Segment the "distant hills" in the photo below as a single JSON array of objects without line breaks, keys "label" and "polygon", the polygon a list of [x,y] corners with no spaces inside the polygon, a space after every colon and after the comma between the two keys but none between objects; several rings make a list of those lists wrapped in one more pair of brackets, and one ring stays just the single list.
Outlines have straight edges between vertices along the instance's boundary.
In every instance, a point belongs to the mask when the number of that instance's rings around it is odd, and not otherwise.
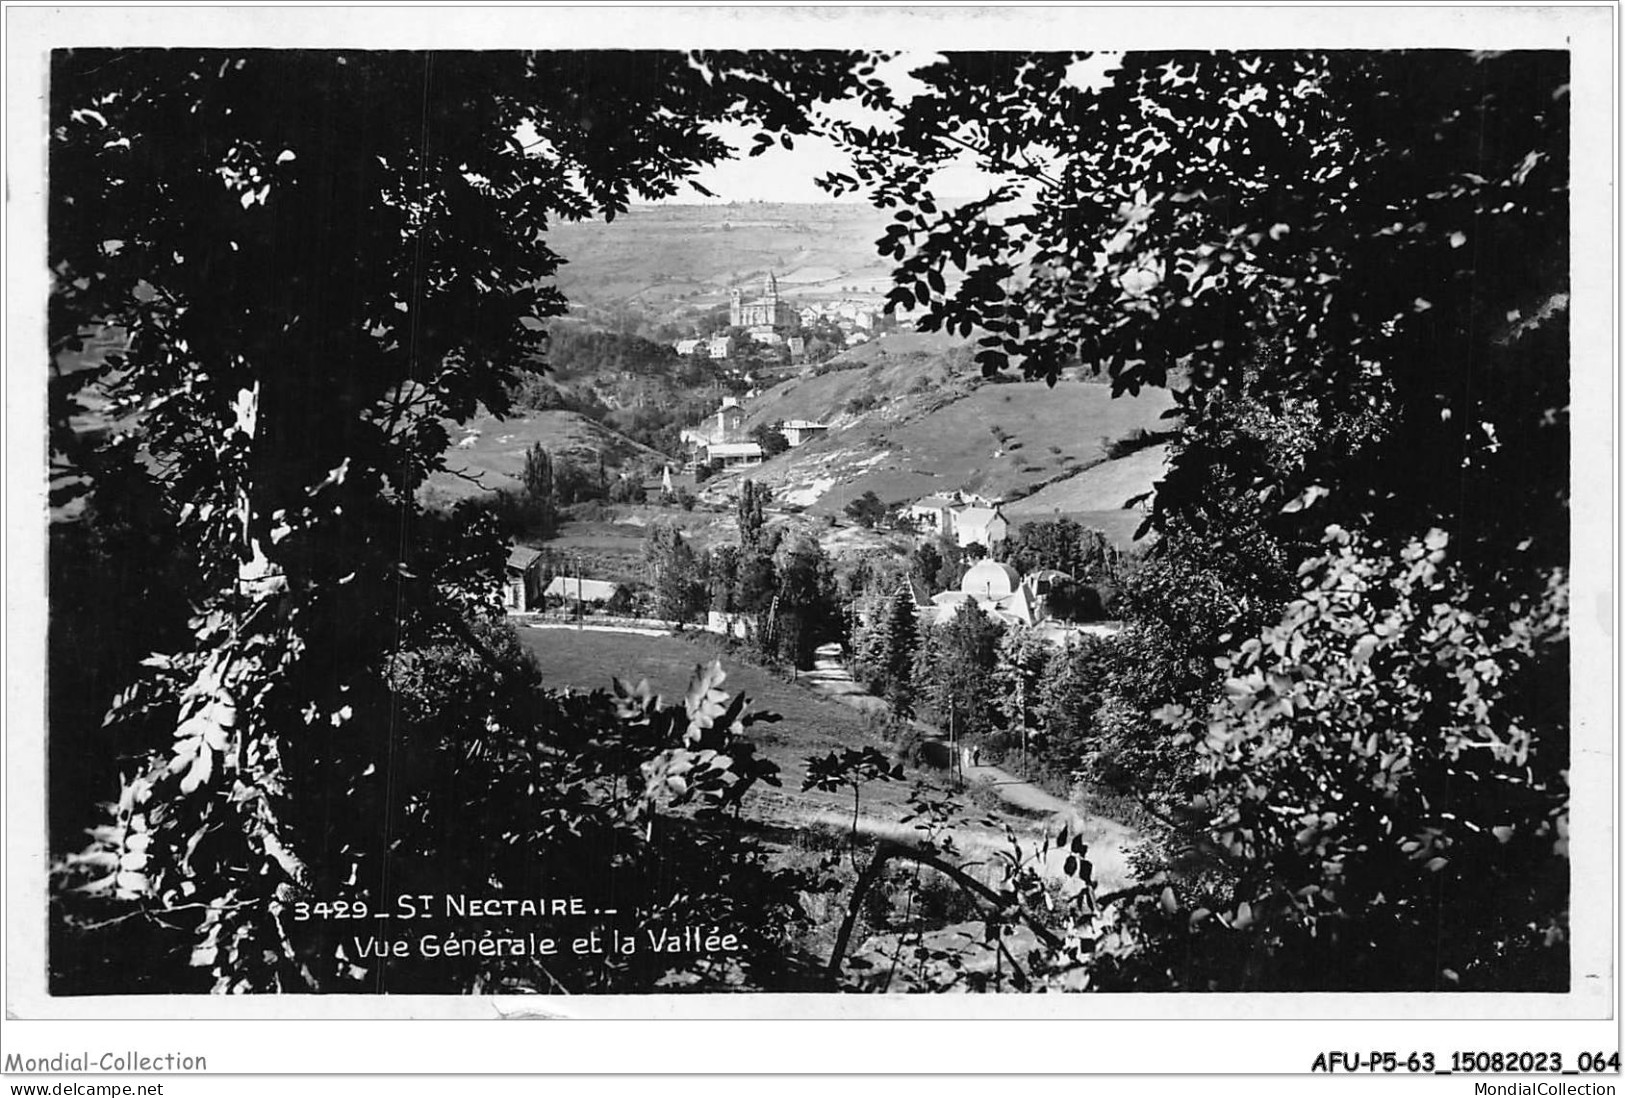
[{"label": "distant hills", "polygon": [[631,305],[661,317],[686,308],[703,309],[726,303],[732,286],[755,287],[768,272],[776,274],[782,292],[793,301],[829,300],[854,295],[879,298],[891,287],[889,265],[876,254],[875,245],[887,222],[887,214],[864,203],[833,202],[813,204],[745,203],[741,204],[634,206],[611,222],[561,223],[550,230],[549,245],[567,260],[555,283],[575,305],[590,306]]}]

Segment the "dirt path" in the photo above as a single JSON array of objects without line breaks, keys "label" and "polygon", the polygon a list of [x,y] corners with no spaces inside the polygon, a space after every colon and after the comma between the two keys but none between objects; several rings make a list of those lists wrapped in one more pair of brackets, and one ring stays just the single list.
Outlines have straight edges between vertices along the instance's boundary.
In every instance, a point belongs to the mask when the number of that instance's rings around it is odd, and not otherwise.
[{"label": "dirt path", "polygon": [[869,694],[861,685],[856,683],[840,658],[840,645],[831,644],[820,647],[815,654],[815,664],[813,670],[801,673],[797,678],[843,703],[866,713],[884,713],[890,710],[887,701]]}]

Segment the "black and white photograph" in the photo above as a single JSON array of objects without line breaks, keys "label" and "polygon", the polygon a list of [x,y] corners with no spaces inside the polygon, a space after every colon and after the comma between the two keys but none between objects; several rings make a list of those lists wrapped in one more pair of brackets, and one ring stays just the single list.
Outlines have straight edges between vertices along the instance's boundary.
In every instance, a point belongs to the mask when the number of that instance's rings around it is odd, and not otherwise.
[{"label": "black and white photograph", "polygon": [[[8,337],[7,413],[34,451],[7,449],[7,543],[36,543],[38,574],[8,568],[8,686],[8,819],[33,814],[7,841],[8,1003],[23,979],[44,1016],[150,1002],[153,1016],[231,996],[284,1004],[491,1001],[722,1013],[974,1011],[1197,1011],[1312,995],[1380,1018],[1389,1004],[1540,1017],[1603,1016],[1617,1000],[1612,416],[1611,272],[1578,275],[1577,243],[1616,227],[1578,221],[1576,163],[1612,102],[1583,101],[1573,34],[1615,33],[1607,6],[1518,10],[1557,33],[1312,38],[1197,45],[1152,4],[1134,36],[1091,33],[1090,5],[1051,10],[1057,33],[1000,35],[942,9],[779,9],[779,33],[550,34],[562,10],[507,8],[499,39],[277,41],[253,29],[163,41],[37,36],[39,87],[8,95],[9,148],[37,143],[40,225],[30,284],[7,292],[39,322]],[[40,607],[27,626],[10,609],[20,585]],[[1584,1069],[1618,1073],[1617,1043]]]}]

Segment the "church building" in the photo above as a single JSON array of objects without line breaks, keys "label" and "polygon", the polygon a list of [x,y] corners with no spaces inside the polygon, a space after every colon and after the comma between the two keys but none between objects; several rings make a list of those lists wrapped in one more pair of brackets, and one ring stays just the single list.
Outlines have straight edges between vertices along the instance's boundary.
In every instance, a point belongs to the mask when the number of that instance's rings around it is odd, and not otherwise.
[{"label": "church building", "polygon": [[745,300],[742,291],[737,287],[731,292],[730,311],[730,326],[738,328],[749,328],[794,329],[797,325],[798,315],[795,309],[780,297],[775,276],[770,272],[764,282],[762,296],[751,300]]}]

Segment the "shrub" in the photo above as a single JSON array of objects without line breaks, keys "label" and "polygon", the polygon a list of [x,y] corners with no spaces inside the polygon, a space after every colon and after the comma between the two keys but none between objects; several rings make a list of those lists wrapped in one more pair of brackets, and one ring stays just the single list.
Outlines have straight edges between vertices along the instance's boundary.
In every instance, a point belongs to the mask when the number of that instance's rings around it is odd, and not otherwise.
[{"label": "shrub", "polygon": [[1166,441],[1171,435],[1167,433],[1156,433],[1143,428],[1135,428],[1117,439],[1101,438],[1101,452],[1109,460],[1115,460]]},{"label": "shrub", "polygon": [[1202,714],[1169,705],[1157,715],[1193,749],[1208,786],[1195,802],[1217,851],[1223,889],[1192,899],[1211,909],[1188,919],[1205,943],[1214,978],[1229,986],[1370,989],[1560,989],[1568,986],[1568,731],[1557,668],[1566,667],[1567,580],[1557,573],[1542,597],[1506,607],[1469,587],[1447,557],[1448,537],[1438,529],[1391,550],[1328,527],[1325,554],[1304,564],[1305,590],[1276,623],[1243,643],[1221,666],[1229,676],[1223,695]]}]

